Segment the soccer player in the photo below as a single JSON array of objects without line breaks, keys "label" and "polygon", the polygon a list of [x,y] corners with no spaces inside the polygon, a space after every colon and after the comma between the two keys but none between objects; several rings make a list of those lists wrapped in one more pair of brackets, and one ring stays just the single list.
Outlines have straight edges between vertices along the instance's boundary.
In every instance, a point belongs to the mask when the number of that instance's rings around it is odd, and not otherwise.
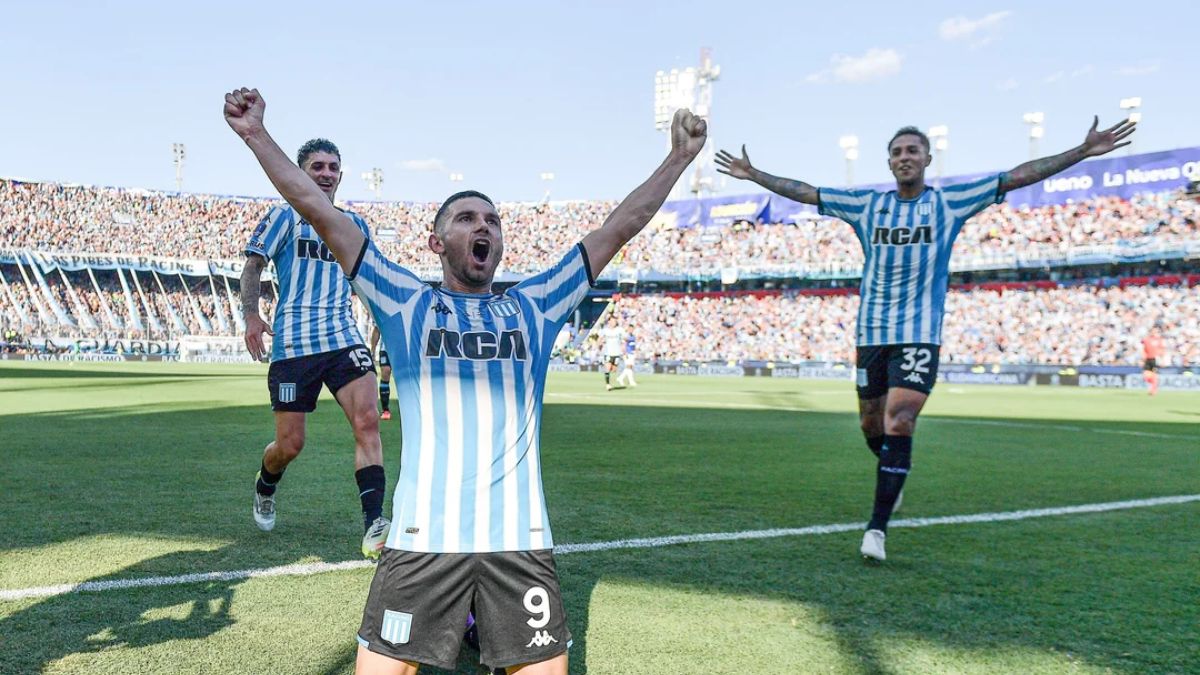
[{"label": "soccer player", "polygon": [[372,325],[370,337],[370,348],[373,353],[377,353],[377,360],[380,369],[379,386],[380,418],[385,421],[391,419],[390,404],[390,396],[391,366],[386,347],[380,341],[380,333],[377,325]]},{"label": "soccer player", "polygon": [[[267,382],[275,418],[275,439],[266,446],[255,484],[253,514],[257,526],[266,532],[275,528],[277,488],[287,466],[299,455],[305,445],[306,415],[314,411],[323,383],[337,399],[352,427],[355,441],[355,478],[359,489],[365,532],[360,546],[365,557],[377,558],[387,537],[391,522],[381,514],[386,483],[375,403],[375,365],[354,323],[351,306],[351,290],[331,252],[313,226],[290,206],[274,207],[259,223],[245,248],[246,262],[241,279],[241,302],[246,327],[245,344],[252,357],[259,361],[265,356],[263,333],[273,336]],[[301,146],[296,159],[302,174],[331,205],[341,179],[340,154],[336,146],[326,139],[313,139]],[[274,262],[279,291],[272,328],[259,315],[261,275],[269,259]],[[367,223],[356,214],[345,212],[348,219],[366,235]]]},{"label": "soccer player", "polygon": [[1158,361],[1164,350],[1164,340],[1160,331],[1160,325],[1156,323],[1142,342],[1142,346],[1144,359],[1143,376],[1149,387],[1149,395],[1153,396],[1157,393],[1159,384],[1158,371]]},{"label": "soccer player", "polygon": [[617,380],[618,385],[624,387],[637,387],[634,370],[636,346],[636,337],[631,326],[624,335],[624,356],[622,360],[622,371]]},{"label": "soccer player", "polygon": [[706,140],[706,123],[681,109],[672,124],[672,150],[652,175],[552,267],[500,293],[493,290],[494,273],[505,249],[500,218],[491,200],[477,191],[458,192],[446,199],[436,215],[427,245],[440,259],[444,276],[440,287],[431,286],[387,258],[349,216],[334,208],[286,157],[263,128],[264,103],[257,91],[243,89],[226,94],[224,113],[229,124],[249,146],[278,190],[315,226],[376,318],[393,364],[404,436],[400,477],[393,508],[393,528],[372,582],[359,635],[357,673],[414,673],[421,663],[453,668],[469,607],[475,606],[483,664],[529,674],[566,673],[570,637],[563,612],[540,473],[539,443],[542,400],[550,352],[555,336],[615,254],[648,223]]},{"label": "soccer player", "polygon": [[600,336],[603,342],[604,360],[602,367],[607,392],[614,388],[611,379],[612,375],[617,369],[617,365],[621,358],[623,350],[623,333],[613,320],[613,323],[600,331]]},{"label": "soccer player", "polygon": [[857,385],[861,426],[868,446],[878,458],[873,512],[859,551],[866,557],[884,561],[887,524],[911,466],[912,439],[917,418],[936,380],[944,305],[949,281],[949,261],[953,243],[967,219],[994,203],[1002,201],[1006,192],[1038,182],[1089,157],[1102,155],[1130,143],[1123,140],[1135,131],[1135,124],[1126,120],[1100,131],[1096,117],[1082,144],[1060,154],[1027,162],[1006,173],[991,175],[953,186],[933,188],[925,184],[925,170],[931,160],[928,136],[912,126],[900,128],[888,143],[888,166],[897,183],[894,191],[818,188],[801,181],[777,177],[753,167],[744,145],[740,159],[722,150],[715,158],[719,171],[737,178],[750,180],[781,196],[818,207],[820,213],[842,219],[852,226],[865,254],[856,337]]}]

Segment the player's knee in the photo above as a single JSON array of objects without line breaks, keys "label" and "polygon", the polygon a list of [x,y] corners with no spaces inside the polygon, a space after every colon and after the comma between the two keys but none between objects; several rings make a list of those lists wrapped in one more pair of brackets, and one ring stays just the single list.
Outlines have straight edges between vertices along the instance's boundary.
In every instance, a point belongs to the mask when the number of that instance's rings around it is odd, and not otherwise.
[{"label": "player's knee", "polygon": [[901,436],[912,436],[914,432],[917,416],[917,411],[909,408],[901,408],[895,411],[891,411],[885,416],[884,433],[888,435]]},{"label": "player's knee", "polygon": [[360,442],[368,439],[372,436],[378,437],[379,431],[379,416],[373,408],[356,411],[353,417],[353,424],[355,436]]},{"label": "player's knee", "polygon": [[884,433],[882,420],[879,415],[873,414],[862,414],[860,417],[860,427],[865,436],[870,438],[882,435]]},{"label": "player's knee", "polygon": [[276,446],[278,450],[284,457],[289,462],[301,453],[305,443],[305,434],[303,429],[296,430],[284,430],[279,433],[276,442]]}]

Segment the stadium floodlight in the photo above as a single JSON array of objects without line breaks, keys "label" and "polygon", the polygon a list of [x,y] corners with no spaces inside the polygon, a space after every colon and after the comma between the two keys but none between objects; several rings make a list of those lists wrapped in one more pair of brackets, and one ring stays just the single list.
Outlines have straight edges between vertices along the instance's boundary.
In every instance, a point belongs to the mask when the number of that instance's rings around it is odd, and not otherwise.
[{"label": "stadium floodlight", "polygon": [[943,174],[944,162],[944,158],[948,149],[948,125],[938,125],[930,128],[927,134],[929,138],[933,141],[933,149],[937,151],[935,158],[936,163],[935,166],[936,176],[939,186]]},{"label": "stadium floodlight", "polygon": [[[1140,96],[1120,99],[1119,107],[1126,112],[1126,116],[1129,121],[1135,123],[1140,123],[1142,119],[1142,113],[1137,111],[1142,105],[1142,98]],[[1133,146],[1131,137],[1130,144],[1126,146],[1126,154],[1131,154]]]},{"label": "stadium floodlight", "polygon": [[175,171],[175,178],[177,191],[182,191],[183,173],[183,168],[186,155],[186,146],[182,143],[172,143],[173,161]]},{"label": "stadium floodlight", "polygon": [[855,135],[845,135],[840,137],[838,142],[839,146],[844,152],[844,157],[846,161],[846,184],[848,188],[854,186],[854,162],[858,159],[859,153],[859,138]]},{"label": "stadium floodlight", "polygon": [[1044,121],[1044,112],[1032,112],[1023,114],[1023,120],[1025,124],[1030,125],[1029,137],[1030,143],[1029,149],[1030,159],[1035,159],[1038,155],[1038,142],[1044,135],[1044,128],[1041,126]]},{"label": "stadium floodlight", "polygon": [[543,201],[549,201],[550,195],[550,185],[556,175],[552,172],[540,172],[540,178],[546,186]]},{"label": "stadium floodlight", "polygon": [[384,174],[381,168],[375,167],[368,171],[361,174],[362,179],[367,183],[368,188],[375,193],[376,199],[381,199],[382,186],[384,182]]},{"label": "stadium floodlight", "polygon": [[[660,70],[655,73],[654,98],[654,124],[656,130],[665,132],[668,151],[671,143],[669,131],[675,112],[680,109],[687,108],[711,125],[712,97],[712,83],[719,79],[721,71],[720,67],[712,63],[711,50],[704,47],[701,51],[700,66],[681,69]],[[694,161],[694,172],[687,184],[683,175],[673,188],[671,196],[675,198],[681,197],[685,185],[698,197],[705,189],[711,192],[715,183],[712,177],[714,165],[713,142],[711,137]]]},{"label": "stadium floodlight", "polygon": [[464,178],[462,173],[449,173],[449,180],[452,182],[462,182]]}]

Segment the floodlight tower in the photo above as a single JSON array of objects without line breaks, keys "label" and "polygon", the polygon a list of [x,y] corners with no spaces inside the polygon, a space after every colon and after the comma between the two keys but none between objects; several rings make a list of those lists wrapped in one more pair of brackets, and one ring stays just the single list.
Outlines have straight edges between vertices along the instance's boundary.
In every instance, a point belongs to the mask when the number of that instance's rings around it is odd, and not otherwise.
[{"label": "floodlight tower", "polygon": [[[655,80],[654,119],[656,130],[667,132],[667,148],[671,147],[670,128],[675,112],[682,108],[687,108],[711,126],[712,96],[712,83],[719,79],[720,67],[712,63],[711,48],[702,48],[699,67],[656,72]],[[711,138],[694,161],[695,170],[690,179],[686,180],[682,177],[672,190],[671,198],[679,198],[689,191],[699,198],[706,191],[710,193],[714,192],[714,153],[712,149],[715,145]]]},{"label": "floodlight tower", "polygon": [[859,138],[855,135],[846,135],[839,138],[839,146],[844,151],[844,155],[846,162],[846,186],[849,188],[854,186],[854,162],[859,158]]},{"label": "floodlight tower", "polygon": [[182,191],[183,173],[183,168],[186,155],[186,149],[184,143],[172,143],[173,161],[175,171],[175,179],[177,191]]},{"label": "floodlight tower", "polygon": [[1038,142],[1044,135],[1044,129],[1042,126],[1044,119],[1044,112],[1030,112],[1023,115],[1023,122],[1030,125],[1029,136],[1030,145],[1029,146],[1030,159],[1036,159],[1038,155]]},{"label": "floodlight tower", "polygon": [[374,192],[377,200],[381,200],[382,189],[384,178],[383,170],[377,167],[361,174],[362,179],[367,183],[368,189]]},{"label": "floodlight tower", "polygon": [[[1127,112],[1127,117],[1129,121],[1136,124],[1141,122],[1142,118],[1142,113],[1137,111],[1142,105],[1142,100],[1140,96],[1121,99],[1119,105],[1122,110]],[[1130,144],[1126,146],[1126,154],[1132,154],[1133,144],[1131,138]]]},{"label": "floodlight tower", "polygon": [[927,134],[929,138],[933,141],[933,150],[936,150],[935,161],[936,181],[938,186],[940,187],[943,175],[944,163],[944,159],[948,146],[948,125],[938,125],[930,128]]}]

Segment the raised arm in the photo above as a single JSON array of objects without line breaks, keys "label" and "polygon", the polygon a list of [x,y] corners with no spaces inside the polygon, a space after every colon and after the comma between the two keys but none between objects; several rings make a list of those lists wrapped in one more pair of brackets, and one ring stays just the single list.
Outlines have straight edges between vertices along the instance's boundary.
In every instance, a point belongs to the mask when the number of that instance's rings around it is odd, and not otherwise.
[{"label": "raised arm", "polygon": [[1005,192],[1021,188],[1043,180],[1089,157],[1099,156],[1127,145],[1132,141],[1123,141],[1136,130],[1136,123],[1126,119],[1105,130],[1098,130],[1098,117],[1097,115],[1082,144],[1060,154],[1033,160],[1020,165],[1007,173],[1000,183],[1000,191]]},{"label": "raised arm", "polygon": [[742,145],[742,158],[736,158],[726,151],[720,150],[715,157],[718,172],[738,178],[751,181],[775,193],[798,202],[814,205],[818,205],[818,194],[816,188],[802,181],[778,177],[759,170],[751,164],[745,145]]},{"label": "raised arm", "polygon": [[260,315],[259,302],[261,294],[261,276],[266,264],[265,257],[251,253],[246,259],[240,282],[240,296],[245,326],[244,342],[250,355],[256,360],[262,360],[266,353],[262,337],[263,333],[273,335],[271,328]]},{"label": "raised arm", "polygon": [[707,138],[707,123],[686,110],[677,111],[672,123],[672,148],[665,160],[648,179],[625,198],[606,219],[602,226],[586,235],[582,242],[587,253],[593,277],[598,276],[620,249],[646,226],[662,205],[675,183],[702,148]]},{"label": "raised arm", "polygon": [[289,159],[267,132],[263,123],[265,102],[257,90],[242,88],[225,95],[224,115],[228,124],[247,144],[282,197],[314,227],[347,274],[351,272],[363,245],[364,235],[349,217],[336,208],[309,176]]}]

